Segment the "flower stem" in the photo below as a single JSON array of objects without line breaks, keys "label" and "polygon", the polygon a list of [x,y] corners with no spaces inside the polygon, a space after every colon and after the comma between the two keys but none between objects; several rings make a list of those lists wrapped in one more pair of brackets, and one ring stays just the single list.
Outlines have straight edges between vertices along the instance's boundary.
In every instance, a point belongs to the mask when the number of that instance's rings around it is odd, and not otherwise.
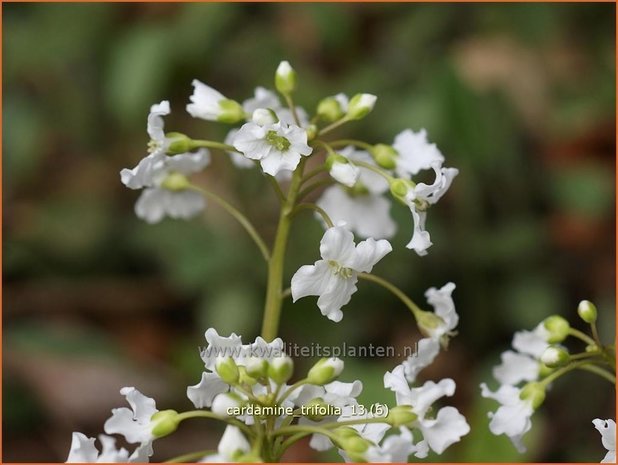
[{"label": "flower stem", "polygon": [[329,142],[332,147],[343,147],[351,145],[369,151],[373,150],[373,146],[370,144],[363,141],[357,140],[347,139],[338,140]]},{"label": "flower stem", "polygon": [[616,376],[604,369],[595,365],[585,365],[578,368],[580,369],[589,371],[598,375],[602,377],[615,385],[616,383]]},{"label": "flower stem", "polygon": [[575,337],[592,346],[597,346],[597,344],[594,339],[590,338],[589,336],[582,332],[574,328],[570,328],[569,330],[569,334],[574,337]]},{"label": "flower stem", "polygon": [[323,135],[335,129],[349,121],[345,115],[344,117],[339,120],[336,121],[320,130],[318,133],[319,136]]},{"label": "flower stem", "polygon": [[203,450],[181,455],[167,460],[162,463],[178,463],[189,462],[193,463],[197,460],[202,458],[208,455],[216,453],[217,452],[211,449]]},{"label": "flower stem", "polygon": [[358,166],[365,168],[378,174],[386,179],[389,183],[393,181],[394,181],[395,178],[389,174],[384,170],[378,167],[365,162],[359,161],[354,161],[353,163]]},{"label": "flower stem", "polygon": [[396,296],[409,308],[416,318],[420,316],[423,311],[402,291],[394,285],[386,280],[382,278],[372,274],[368,273],[358,273],[358,278],[373,282],[380,285],[388,290]]},{"label": "flower stem", "polygon": [[332,221],[326,212],[320,207],[314,204],[310,203],[301,203],[296,206],[290,215],[294,216],[300,212],[300,211],[309,209],[314,211],[318,213],[322,218],[329,228],[333,227],[334,225]]},{"label": "flower stem", "polygon": [[281,208],[280,216],[271,257],[268,263],[268,274],[267,289],[265,305],[262,328],[262,337],[268,341],[272,341],[276,336],[278,331],[282,301],[281,297],[285,255],[291,222],[291,214],[294,208],[301,184],[305,161],[304,157],[300,162],[292,177],[287,197]]},{"label": "flower stem", "polygon": [[270,253],[265,243],[255,228],[243,213],[242,213],[221,197],[198,186],[192,185],[189,187],[212,200],[227,211],[231,215],[241,224],[259,248],[266,262],[268,262],[270,257]]},{"label": "flower stem", "polygon": [[204,418],[213,419],[226,422],[234,425],[238,427],[246,433],[250,435],[252,434],[250,429],[242,422],[232,417],[224,416],[226,417],[219,416],[212,412],[204,410],[194,410],[181,413],[177,416],[178,421],[183,421],[187,419],[196,418]]},{"label": "flower stem", "polygon": [[230,145],[213,141],[203,140],[192,140],[191,145],[195,148],[211,148],[220,149],[226,151],[240,153],[236,148]]},{"label": "flower stem", "polygon": [[307,195],[313,191],[321,187],[331,185],[335,183],[331,178],[327,178],[329,179],[323,179],[315,182],[311,184],[302,190],[300,192],[298,199],[301,200]]}]

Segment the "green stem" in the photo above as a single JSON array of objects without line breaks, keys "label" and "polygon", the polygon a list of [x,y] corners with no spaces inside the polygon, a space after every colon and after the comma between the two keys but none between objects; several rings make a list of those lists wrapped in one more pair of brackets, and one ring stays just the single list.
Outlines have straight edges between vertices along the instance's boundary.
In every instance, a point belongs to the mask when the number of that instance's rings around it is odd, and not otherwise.
[{"label": "green stem", "polygon": [[220,196],[195,185],[191,185],[190,188],[198,192],[212,200],[227,211],[231,215],[241,224],[257,245],[264,258],[268,263],[270,256],[268,248],[255,228],[244,214],[243,214]]},{"label": "green stem", "polygon": [[314,433],[323,434],[327,435],[326,432],[331,432],[328,430],[340,427],[348,426],[361,425],[373,423],[386,423],[386,418],[372,418],[328,423],[320,424],[319,428],[314,428],[320,431],[316,431],[307,425],[294,425],[278,429],[272,434],[276,436],[280,435],[293,434],[300,432],[307,431]]},{"label": "green stem", "polygon": [[285,195],[282,190],[279,184],[279,183],[275,177],[268,175],[267,176],[268,180],[273,188],[278,198],[281,203],[285,202]]},{"label": "green stem", "polygon": [[224,417],[217,415],[212,412],[203,410],[195,410],[181,413],[176,417],[179,422],[189,419],[194,418],[204,418],[217,420],[232,424],[238,427],[246,433],[251,435],[251,430],[243,423],[235,418],[226,416]]},{"label": "green stem", "polygon": [[380,285],[388,290],[396,296],[409,308],[416,318],[422,315],[423,311],[401,290],[391,283],[382,278],[372,274],[368,273],[358,273],[358,278],[373,282]]},{"label": "green stem", "polygon": [[294,208],[299,191],[306,159],[304,157],[300,162],[292,177],[288,194],[282,206],[273,248],[272,254],[268,263],[268,280],[262,328],[262,337],[268,341],[272,341],[276,336],[278,331],[282,302],[281,297],[285,255],[290,227],[291,227],[291,214]]},{"label": "green stem", "polygon": [[332,221],[326,212],[320,207],[314,204],[310,203],[303,203],[298,205],[292,210],[291,216],[293,217],[301,211],[304,210],[312,210],[318,213],[322,218],[329,228],[332,228],[334,225]]},{"label": "green stem", "polygon": [[363,141],[350,139],[344,139],[340,140],[336,140],[328,143],[333,147],[345,147],[350,145],[358,147],[363,149],[369,151],[369,152],[373,150],[373,146],[370,144]]},{"label": "green stem", "polygon": [[241,153],[234,147],[230,145],[213,141],[203,140],[192,140],[191,142],[192,148],[212,148],[219,149],[232,152]]},{"label": "green stem", "polygon": [[299,194],[298,199],[301,200],[310,193],[315,190],[321,187],[331,185],[335,183],[334,179],[329,178],[317,181],[311,184],[302,190],[301,190]]},{"label": "green stem", "polygon": [[546,386],[561,376],[575,369],[580,368],[590,363],[586,360],[583,361],[575,362],[561,368],[550,374],[538,382],[542,385]]},{"label": "green stem", "polygon": [[574,328],[570,328],[569,331],[569,335],[570,335],[579,339],[591,346],[597,346],[597,345],[596,341],[584,333]]},{"label": "green stem", "polygon": [[207,450],[198,451],[177,456],[168,460],[162,463],[174,463],[193,462],[193,463],[197,460],[202,458],[208,455],[216,453],[217,452],[211,449],[205,449]]},{"label": "green stem", "polygon": [[606,370],[600,367],[593,365],[585,365],[578,368],[580,369],[592,372],[602,377],[615,385],[616,383],[616,376],[612,374]]},{"label": "green stem", "polygon": [[389,174],[384,170],[378,167],[365,162],[359,161],[354,161],[353,163],[357,166],[359,166],[365,168],[374,172],[385,178],[389,183],[395,180],[395,178]]},{"label": "green stem", "polygon": [[321,165],[308,173],[303,177],[301,184],[305,184],[307,181],[320,174],[324,172],[327,172],[328,170],[325,165]]},{"label": "green stem", "polygon": [[349,121],[345,115],[344,117],[337,121],[336,121],[320,130],[317,135],[320,136],[332,131],[333,130],[344,124]]},{"label": "green stem", "polygon": [[279,448],[279,454],[280,456],[293,444],[304,437],[308,436],[309,435],[313,433],[309,432],[306,432],[304,431],[293,435],[288,438],[282,443],[281,444]]},{"label": "green stem", "polygon": [[290,94],[284,94],[285,99],[290,110],[294,120],[297,126],[301,127],[300,119],[299,118],[292,98]]},{"label": "green stem", "polygon": [[307,379],[303,379],[291,385],[288,389],[283,395],[281,398],[276,401],[280,404],[292,394],[292,392],[299,388],[308,383]]}]

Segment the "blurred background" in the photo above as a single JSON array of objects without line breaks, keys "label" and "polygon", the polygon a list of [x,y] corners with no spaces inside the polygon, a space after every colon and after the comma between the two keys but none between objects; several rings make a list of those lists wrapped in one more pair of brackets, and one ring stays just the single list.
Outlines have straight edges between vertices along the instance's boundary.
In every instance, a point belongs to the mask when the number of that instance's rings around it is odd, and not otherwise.
[{"label": "blurred background", "polygon": [[[241,228],[214,204],[193,222],[167,220],[152,227],[136,219],[132,209],[138,194],[120,185],[119,170],[134,166],[147,149],[146,118],[150,104],[169,98],[173,111],[165,126],[199,138],[222,139],[228,128],[189,117],[184,111],[196,77],[238,101],[250,97],[256,84],[272,88],[274,70],[281,59],[289,59],[299,74],[298,102],[312,112],[319,98],[339,92],[370,92],[380,96],[373,114],[339,133],[388,144],[403,128],[426,129],[459,174],[450,192],[429,215],[428,227],[435,245],[424,259],[404,248],[412,233],[411,217],[403,207],[392,207],[399,226],[392,253],[375,268],[424,306],[424,289],[451,281],[458,284],[454,296],[461,319],[458,335],[421,378],[454,377],[458,387],[452,402],[467,416],[473,432],[434,461],[599,461],[605,453],[591,419],[614,418],[614,390],[587,372],[559,380],[534,420],[527,454],[519,455],[505,438],[490,435],[486,413],[497,404],[480,398],[479,382],[492,381],[491,370],[517,330],[530,329],[549,314],[560,313],[582,330],[575,308],[584,297],[598,304],[602,337],[615,340],[615,6],[611,4],[141,4],[3,4],[3,273],[3,461],[65,461],[73,430],[98,435],[111,408],[125,404],[117,389],[131,385],[156,398],[160,408],[190,409],[184,387],[198,382],[203,368],[197,351],[207,327],[242,334],[247,342],[260,333],[266,269],[256,248]],[[420,337],[406,308],[382,289],[364,282],[339,325],[322,318],[312,298],[284,306],[280,336],[297,344],[411,344]],[[225,156],[218,156],[198,181],[245,211],[269,242],[274,232],[278,202],[257,170],[236,171]],[[195,421],[183,424],[176,435],[157,442],[155,461],[217,445],[221,425]],[[365,403],[394,401],[382,385],[382,374],[400,362],[396,359],[347,359],[344,380],[363,379]],[[294,227],[286,275],[316,259],[321,227],[307,214]],[[286,457],[290,461],[335,460],[335,455],[319,455],[300,442]],[[300,370],[315,360],[297,360]]]}]

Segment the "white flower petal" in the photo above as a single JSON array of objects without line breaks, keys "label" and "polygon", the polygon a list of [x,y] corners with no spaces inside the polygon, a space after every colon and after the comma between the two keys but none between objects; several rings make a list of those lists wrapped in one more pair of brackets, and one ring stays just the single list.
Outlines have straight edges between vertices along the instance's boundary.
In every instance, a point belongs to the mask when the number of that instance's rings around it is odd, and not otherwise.
[{"label": "white flower petal", "polygon": [[432,450],[439,454],[443,453],[446,448],[455,443],[460,441],[460,438],[470,432],[470,428],[464,416],[454,407],[448,406],[440,409],[435,419],[431,419],[419,418],[419,427],[422,432],[424,438]]},{"label": "white flower petal", "polygon": [[373,266],[381,260],[384,256],[392,251],[392,245],[386,240],[382,239],[377,241],[372,238],[366,240],[359,243],[356,247],[354,255],[350,261],[341,261],[341,264],[359,272],[371,272]]},{"label": "white flower petal", "polygon": [[151,139],[158,142],[162,142],[165,140],[164,127],[164,121],[162,117],[170,113],[170,106],[168,101],[162,101],[158,104],[152,105],[150,111],[147,122],[147,131]]},{"label": "white flower petal", "polygon": [[438,340],[434,338],[422,338],[417,345],[417,352],[404,361],[402,365],[405,370],[405,376],[408,382],[412,383],[415,381],[418,374],[422,369],[430,365],[438,354],[440,349],[440,344]]},{"label": "white flower petal", "polygon": [[221,113],[220,101],[227,99],[222,94],[211,87],[195,79],[191,82],[194,88],[193,93],[190,98],[191,103],[186,106],[186,109],[189,114],[194,117],[212,121],[216,121]]},{"label": "white flower petal", "polygon": [[197,385],[187,387],[187,396],[194,406],[199,409],[211,406],[214,398],[219,394],[229,391],[229,386],[215,373],[210,373],[204,372],[200,381]]},{"label": "white flower petal", "polygon": [[354,235],[344,227],[340,226],[335,226],[326,231],[320,243],[320,251],[321,257],[325,260],[331,260],[342,264],[352,262],[355,252]]},{"label": "white flower petal", "polygon": [[206,149],[203,148],[193,153],[185,153],[166,157],[166,168],[171,171],[178,172],[187,175],[201,171],[210,164],[210,152]]},{"label": "white flower petal", "polygon": [[291,283],[291,291],[294,302],[303,297],[321,295],[326,289],[331,278],[332,273],[328,264],[325,260],[319,260],[313,265],[302,265],[292,278]]},{"label": "white flower petal", "polygon": [[83,434],[75,431],[72,435],[72,440],[68,457],[65,463],[96,463],[99,453],[94,444],[95,440],[94,438],[89,438]]},{"label": "white flower petal", "polygon": [[344,163],[334,162],[329,172],[329,173],[335,180],[344,185],[349,187],[353,187],[356,183],[359,177],[360,173],[360,169],[356,166],[351,163]]},{"label": "white flower petal", "polygon": [[501,364],[493,368],[493,376],[502,384],[515,385],[522,381],[534,381],[538,379],[540,366],[539,362],[525,354],[521,354],[511,351],[507,351],[501,354]]},{"label": "white flower petal", "polygon": [[355,274],[350,278],[343,278],[337,275],[331,273],[325,290],[318,299],[317,303],[323,315],[335,322],[340,322],[343,316],[341,308],[351,300],[351,297],[357,290],[356,284],[357,278]]},{"label": "white flower petal", "polygon": [[414,227],[412,238],[406,247],[415,251],[420,256],[427,255],[427,249],[433,245],[429,233],[425,230],[426,212],[418,212],[415,207],[411,205],[410,209],[413,217]]},{"label": "white flower petal", "polygon": [[434,162],[443,162],[444,158],[438,149],[435,144],[430,144],[427,139],[427,132],[423,129],[416,133],[409,129],[406,129],[396,136],[393,146],[397,151],[399,155],[396,159],[397,164],[396,169],[397,175],[402,178],[408,179],[422,170],[430,168]]},{"label": "white flower petal", "polygon": [[512,343],[512,345],[518,352],[530,355],[538,360],[549,346],[547,339],[549,335],[542,322],[532,331],[520,331],[515,333]]}]

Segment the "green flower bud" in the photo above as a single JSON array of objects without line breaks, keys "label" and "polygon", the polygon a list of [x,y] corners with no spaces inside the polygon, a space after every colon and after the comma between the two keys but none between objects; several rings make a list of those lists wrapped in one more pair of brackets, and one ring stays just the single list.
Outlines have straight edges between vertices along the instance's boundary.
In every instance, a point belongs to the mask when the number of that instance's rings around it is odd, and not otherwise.
[{"label": "green flower bud", "polygon": [[361,94],[357,94],[350,100],[346,117],[351,120],[359,120],[365,117],[373,108],[377,99],[375,95],[365,93]]},{"label": "green flower bud", "polygon": [[254,378],[258,379],[266,377],[268,370],[268,360],[261,358],[252,356],[248,359],[245,367],[248,375]]},{"label": "green flower bud", "polygon": [[323,358],[316,363],[309,371],[307,376],[307,380],[310,384],[321,385],[327,384],[335,380],[342,372],[344,365],[343,361],[335,357]]},{"label": "green flower bud", "polygon": [[545,365],[550,368],[557,368],[566,365],[570,361],[570,357],[568,351],[564,347],[560,346],[549,346],[543,353],[541,357],[541,362]]},{"label": "green flower bud", "polygon": [[577,311],[579,315],[585,322],[590,324],[595,322],[597,318],[597,309],[595,305],[591,302],[587,300],[583,300],[579,303]]},{"label": "green flower bud", "polygon": [[539,363],[539,376],[541,379],[547,376],[555,371],[555,369],[550,367],[549,367],[543,363]]},{"label": "green flower bud", "polygon": [[245,119],[245,113],[241,105],[237,102],[233,100],[229,99],[224,99],[219,101],[220,113],[218,117],[217,116],[217,121],[224,123],[233,124],[241,121]]},{"label": "green flower bud", "polygon": [[245,367],[239,366],[239,377],[238,384],[252,386],[258,383],[258,379],[255,378],[249,375]]},{"label": "green flower bud", "polygon": [[279,119],[274,111],[270,109],[259,108],[254,111],[252,115],[252,121],[260,126],[264,126],[273,124],[278,123]]},{"label": "green flower bud", "polygon": [[184,134],[177,132],[169,132],[165,136],[169,143],[167,151],[167,155],[172,155],[184,153],[191,151],[194,148],[192,139]]},{"label": "green flower bud", "polygon": [[340,119],[345,115],[344,111],[340,103],[336,98],[331,96],[324,99],[319,102],[316,112],[319,117],[324,121],[328,123],[331,123]]},{"label": "green flower bud", "polygon": [[553,344],[562,342],[567,337],[569,332],[570,326],[567,320],[562,317],[558,315],[554,315],[545,319],[543,324],[549,333],[547,340],[548,343]]},{"label": "green flower bud", "polygon": [[322,398],[315,398],[310,401],[304,405],[303,410],[305,416],[311,420],[316,422],[320,421],[329,415],[330,409],[332,409],[332,406],[324,401]]},{"label": "green flower bud", "polygon": [[310,141],[316,138],[318,133],[318,128],[315,124],[311,124],[304,130],[306,130],[307,136],[307,140]]},{"label": "green flower bud", "polygon": [[371,154],[376,162],[379,166],[385,169],[391,170],[396,167],[396,158],[398,155],[397,151],[391,146],[386,144],[376,144],[371,151]]},{"label": "green flower bud", "polygon": [[293,362],[291,358],[286,355],[282,355],[271,360],[268,369],[268,376],[276,383],[281,385],[286,383],[291,377],[293,373]]},{"label": "green flower bud", "polygon": [[371,446],[371,442],[365,439],[354,429],[349,427],[344,427],[336,429],[335,431],[339,444],[344,451],[352,458],[356,461],[366,461],[363,453]]},{"label": "green flower bud", "polygon": [[275,78],[275,86],[278,92],[284,95],[289,95],[295,90],[296,86],[296,78],[297,78],[295,70],[291,66],[288,61],[282,61],[279,65],[276,71]]},{"label": "green flower bud", "polygon": [[392,195],[396,198],[403,199],[407,194],[410,187],[410,181],[403,179],[394,179],[390,184],[390,190]]},{"label": "green flower bud", "polygon": [[232,385],[237,384],[240,376],[239,370],[238,366],[232,357],[226,356],[228,357],[218,357],[215,364],[215,369],[217,373],[225,383]]},{"label": "green flower bud", "polygon": [[532,382],[525,385],[522,389],[520,393],[520,399],[530,401],[532,406],[534,410],[538,409],[544,401],[545,397],[545,386],[541,383],[536,382]]},{"label": "green flower bud", "polygon": [[185,190],[191,187],[191,184],[186,176],[180,173],[174,172],[168,174],[161,184],[161,188],[167,189],[171,191],[180,191]]},{"label": "green flower bud", "polygon": [[350,161],[345,157],[337,153],[330,153],[325,161],[325,165],[328,170],[332,169],[333,164],[338,163],[346,164]]},{"label": "green flower bud", "polygon": [[415,314],[417,320],[417,324],[422,334],[427,337],[433,337],[438,329],[445,324],[444,320],[433,312],[426,311],[422,311]]},{"label": "green flower bud", "polygon": [[385,421],[394,427],[406,426],[413,422],[417,420],[418,416],[412,411],[412,407],[408,405],[400,405],[390,409],[388,416],[386,417]]},{"label": "green flower bud", "polygon": [[178,413],[174,410],[163,410],[155,413],[151,418],[152,429],[151,432],[154,437],[158,438],[166,436],[175,432],[179,424]]},{"label": "green flower bud", "polygon": [[346,190],[350,196],[354,197],[366,195],[370,193],[369,189],[361,182],[357,181],[355,185],[351,188],[346,186]]}]

